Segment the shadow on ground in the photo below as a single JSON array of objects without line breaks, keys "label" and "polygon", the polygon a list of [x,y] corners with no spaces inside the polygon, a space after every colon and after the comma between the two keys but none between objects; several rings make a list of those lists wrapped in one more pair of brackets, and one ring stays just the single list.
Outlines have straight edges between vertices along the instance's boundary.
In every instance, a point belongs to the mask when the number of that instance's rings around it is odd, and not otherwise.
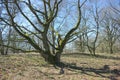
[{"label": "shadow on ground", "polygon": [[65,53],[67,54],[62,54],[62,56],[70,56],[78,58],[79,57],[83,56],[90,57],[94,57],[103,59],[107,59],[120,60],[120,57],[116,57],[110,56],[100,55],[96,54],[96,56],[92,56],[91,54],[85,53]]},{"label": "shadow on ground", "polygon": [[116,79],[111,79],[111,77],[114,78],[114,76],[105,76],[102,74],[107,74],[112,73],[110,74],[117,76],[115,77],[120,76],[120,70],[116,69],[110,70],[109,65],[104,65],[103,68],[99,69],[92,68],[88,68],[75,66],[70,65],[69,67],[70,69],[81,70],[82,72],[83,73],[91,76],[95,76],[91,74],[86,73],[89,72],[93,72],[101,77],[108,78],[112,80],[118,80]]},{"label": "shadow on ground", "polygon": [[[72,64],[66,64],[68,65],[63,64],[65,65],[64,70],[67,69],[67,70],[73,72],[71,73],[67,73],[64,75],[75,75],[80,73],[91,76],[95,77],[99,77],[106,78],[110,80],[120,80],[120,70],[119,69],[115,69],[111,70],[109,67],[109,65],[104,65],[103,68],[98,69],[94,68],[89,68],[77,66]],[[51,73],[53,72],[49,73],[45,73],[45,74],[50,75],[60,75],[56,73]],[[107,74],[109,75],[106,75]]]},{"label": "shadow on ground", "polygon": [[[75,75],[80,73],[91,76],[96,77],[109,78],[107,79],[113,80],[120,80],[120,70],[116,69],[110,70],[109,67],[105,68],[107,67],[105,67],[106,65],[104,66],[102,67],[104,68],[99,69],[91,68],[87,68],[78,66],[74,66],[70,64],[69,65],[68,67],[68,63],[66,66],[66,69],[70,71],[75,72],[77,71],[77,73],[68,73],[65,75]],[[48,76],[49,74],[52,75],[58,75],[60,74],[52,73],[47,73]],[[110,75],[104,75],[106,74],[112,74]],[[90,74],[93,73],[95,74]],[[108,65],[106,66],[110,66]],[[45,72],[45,74],[46,74],[46,73]],[[119,79],[118,78],[119,76]]]}]

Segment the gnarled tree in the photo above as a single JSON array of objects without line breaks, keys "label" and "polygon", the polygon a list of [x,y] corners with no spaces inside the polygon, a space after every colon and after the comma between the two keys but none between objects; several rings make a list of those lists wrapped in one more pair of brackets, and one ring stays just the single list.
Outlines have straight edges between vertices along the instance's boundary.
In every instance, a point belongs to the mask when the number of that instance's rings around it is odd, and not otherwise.
[{"label": "gnarled tree", "polygon": [[[33,46],[41,55],[48,63],[53,64],[59,66],[60,66],[60,59],[61,53],[62,53],[65,46],[69,41],[74,35],[74,33],[78,28],[80,24],[81,18],[81,9],[82,5],[88,0],[86,0],[81,4],[80,5],[80,0],[77,1],[77,6],[76,6],[78,14],[76,24],[72,26],[73,27],[68,30],[68,32],[63,35],[56,30],[58,26],[57,25],[53,26],[51,26],[51,24],[54,20],[55,21],[60,19],[57,19],[58,15],[63,15],[63,11],[62,14],[58,14],[60,10],[59,9],[61,4],[63,0],[36,0],[37,2],[35,3],[31,0],[2,0],[2,4],[4,4],[5,11],[8,17],[9,18],[4,18],[4,16],[1,16],[1,20],[8,25],[12,26],[16,31],[17,32]],[[51,30],[52,33],[53,31],[52,36],[56,38],[52,38],[54,41],[49,40],[49,36],[48,35]],[[38,40],[42,42],[42,46],[37,44],[39,43],[36,41]],[[19,19],[23,19],[21,20],[24,21],[21,25],[21,23]],[[62,28],[68,27],[69,28],[69,26],[66,26],[62,25]],[[53,52],[51,49],[51,48],[54,50]],[[25,7],[27,8],[22,8]],[[27,27],[26,25],[27,23]],[[29,23],[29,27],[28,25]],[[34,35],[34,39],[33,37]]]}]

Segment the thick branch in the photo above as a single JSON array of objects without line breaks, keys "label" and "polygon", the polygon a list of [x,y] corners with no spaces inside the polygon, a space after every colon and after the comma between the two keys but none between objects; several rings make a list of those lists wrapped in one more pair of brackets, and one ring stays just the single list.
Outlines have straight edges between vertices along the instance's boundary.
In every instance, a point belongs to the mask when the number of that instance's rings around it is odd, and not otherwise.
[{"label": "thick branch", "polygon": [[71,34],[79,27],[81,19],[81,10],[80,1],[78,0],[78,20],[75,26],[73,26],[75,27],[71,29],[66,35],[62,43],[61,48],[62,49],[63,49],[65,45],[70,38]]},{"label": "thick branch", "polygon": [[29,51],[18,48],[6,45],[4,45],[0,44],[2,46],[13,49],[19,51],[26,53],[31,52],[40,52],[36,50],[27,50]]},{"label": "thick branch", "polygon": [[16,31],[23,37],[28,40],[28,41],[33,47],[41,52],[42,50],[36,43],[32,41],[32,39],[28,36],[25,35],[25,34],[18,30],[19,29],[15,26],[17,26],[15,22],[14,21],[14,16],[13,18],[8,8],[8,3],[7,2],[9,1],[6,0],[5,7],[6,5],[6,9],[8,13],[8,15],[9,15],[11,20],[11,24]]}]

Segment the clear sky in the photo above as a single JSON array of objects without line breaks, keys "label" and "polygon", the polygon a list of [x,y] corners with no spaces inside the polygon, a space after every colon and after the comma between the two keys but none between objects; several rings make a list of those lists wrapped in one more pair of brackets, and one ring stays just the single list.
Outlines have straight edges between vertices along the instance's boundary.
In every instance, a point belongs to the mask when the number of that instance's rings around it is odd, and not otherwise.
[{"label": "clear sky", "polygon": [[120,6],[120,0],[88,0],[88,5],[89,4],[91,4],[89,2],[96,3],[96,1],[100,3],[98,4],[102,7],[109,6],[110,4],[110,3],[115,6],[118,6],[118,3]]}]

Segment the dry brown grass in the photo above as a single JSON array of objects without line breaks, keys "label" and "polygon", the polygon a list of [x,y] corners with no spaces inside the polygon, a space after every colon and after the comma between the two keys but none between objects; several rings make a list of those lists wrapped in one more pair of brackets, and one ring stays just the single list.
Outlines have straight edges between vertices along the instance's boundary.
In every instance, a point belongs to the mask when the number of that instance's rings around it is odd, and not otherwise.
[{"label": "dry brown grass", "polygon": [[[110,78],[115,78],[119,80],[120,80],[119,75],[113,74],[115,73],[107,72],[102,72],[92,71],[87,70],[83,72],[83,71],[75,69],[65,68],[65,74],[61,75],[59,75],[59,69],[55,69],[52,65],[47,64],[39,55],[40,54],[14,54],[12,55],[4,56],[0,56],[0,80],[110,80]],[[77,67],[88,68],[88,69],[91,68],[95,70],[102,69],[104,65],[109,65],[110,69],[111,70],[116,69],[120,70],[120,55],[118,54],[99,54],[99,56],[98,57],[94,57],[87,55],[89,54],[84,55],[81,53],[74,53],[72,54],[67,54],[62,56],[62,61],[68,63],[76,63],[76,65]]]}]

